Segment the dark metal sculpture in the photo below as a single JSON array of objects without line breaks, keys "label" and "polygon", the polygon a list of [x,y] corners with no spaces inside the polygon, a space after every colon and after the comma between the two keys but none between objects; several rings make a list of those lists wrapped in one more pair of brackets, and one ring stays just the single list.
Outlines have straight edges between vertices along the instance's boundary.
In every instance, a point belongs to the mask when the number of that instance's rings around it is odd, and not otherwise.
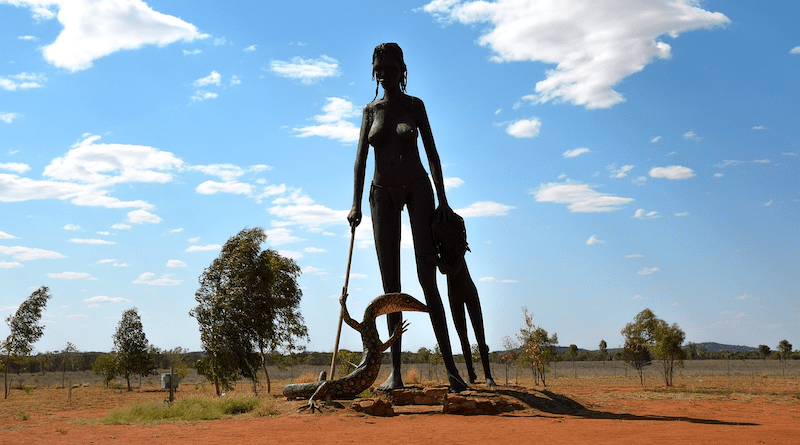
[{"label": "dark metal sculpture", "polygon": [[459,215],[455,215],[446,222],[434,219],[432,226],[433,235],[438,255],[427,255],[426,260],[438,266],[439,270],[447,276],[448,297],[455,327],[459,337],[468,373],[468,383],[475,383],[477,377],[473,365],[470,345],[467,334],[467,328],[465,308],[470,317],[478,346],[487,386],[493,387],[497,386],[494,381],[491,372],[488,355],[489,351],[485,341],[485,336],[482,312],[477,289],[470,275],[465,259],[465,254],[469,250],[465,225],[463,220]]},{"label": "dark metal sculpture", "polygon": [[[424,259],[426,254],[435,253],[430,223],[431,217],[446,221],[454,215],[447,202],[440,163],[424,104],[420,99],[405,94],[406,69],[401,48],[396,43],[384,43],[376,47],[373,56],[373,76],[384,91],[384,95],[364,107],[355,165],[354,200],[348,219],[352,227],[356,227],[362,220],[361,206],[369,146],[374,147],[375,167],[369,198],[375,243],[385,293],[401,292],[400,259],[401,210],[407,207],[411,224],[418,278],[424,294],[433,328],[448,374],[451,391],[459,392],[467,388],[456,368],[453,360],[443,304],[436,284],[436,266]],[[388,379],[378,389],[386,391],[403,387],[401,375],[401,341],[397,340],[391,347],[392,370]],[[421,137],[439,204],[434,212],[434,198],[428,175],[422,163],[417,144],[417,137]],[[389,328],[396,326],[402,319],[401,313],[387,316]]]},{"label": "dark metal sculpture", "polygon": [[321,377],[318,381],[307,383],[286,385],[283,390],[283,395],[290,399],[309,397],[308,407],[313,411],[320,408],[316,401],[327,398],[353,398],[371,386],[375,381],[380,370],[382,353],[400,338],[401,334],[406,330],[407,323],[397,324],[391,337],[387,342],[381,343],[375,321],[378,316],[406,311],[427,312],[425,305],[409,295],[401,293],[393,293],[379,296],[368,305],[365,311],[363,321],[359,323],[350,317],[346,307],[346,295],[341,296],[340,301],[342,306],[343,320],[354,329],[360,332],[364,350],[361,362],[353,372],[340,379],[328,381]]}]

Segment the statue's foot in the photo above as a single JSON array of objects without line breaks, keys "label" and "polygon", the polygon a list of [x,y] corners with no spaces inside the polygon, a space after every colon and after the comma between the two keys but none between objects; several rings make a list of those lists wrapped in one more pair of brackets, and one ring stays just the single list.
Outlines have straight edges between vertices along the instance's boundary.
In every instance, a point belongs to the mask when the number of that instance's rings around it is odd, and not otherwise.
[{"label": "statue's foot", "polygon": [[498,386],[495,382],[492,377],[487,377],[486,380],[486,386],[491,387],[496,387]]},{"label": "statue's foot", "polygon": [[449,375],[450,391],[452,393],[458,393],[469,389],[466,383],[458,376]]},{"label": "statue's foot", "polygon": [[467,383],[470,384],[475,384],[477,377],[474,373],[469,373],[468,376]]},{"label": "statue's foot", "polygon": [[399,377],[399,373],[396,377],[394,372],[392,372],[384,383],[383,383],[376,388],[378,391],[382,391],[387,392],[397,389],[403,389],[404,385],[400,376]]}]

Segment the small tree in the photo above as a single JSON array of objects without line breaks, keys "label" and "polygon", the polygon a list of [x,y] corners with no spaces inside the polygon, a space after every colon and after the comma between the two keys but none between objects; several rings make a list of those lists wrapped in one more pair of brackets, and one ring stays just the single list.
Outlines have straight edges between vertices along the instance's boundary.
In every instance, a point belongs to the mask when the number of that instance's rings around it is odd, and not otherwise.
[{"label": "small tree", "polygon": [[655,341],[654,348],[654,354],[662,366],[662,371],[666,386],[672,386],[673,382],[673,373],[675,364],[682,366],[685,353],[681,346],[685,338],[685,333],[681,330],[677,324],[668,325],[663,321],[656,329],[653,335]]},{"label": "small tree", "polygon": [[525,327],[520,329],[518,337],[522,344],[526,360],[530,366],[537,386],[540,378],[544,387],[546,385],[546,374],[549,370],[547,365],[555,359],[556,355],[557,333],[549,336],[547,331],[533,323],[533,315],[529,313],[526,307],[523,307],[523,314],[525,323]]},{"label": "small tree", "polygon": [[148,344],[137,308],[134,307],[123,312],[122,317],[113,338],[119,373],[126,378],[128,391],[132,391],[130,380],[131,375],[146,376],[152,374],[156,368],[154,357]]},{"label": "small tree", "polygon": [[68,370],[73,371],[75,362],[74,364],[75,355],[78,351],[74,344],[68,341],[65,347],[60,354],[62,373],[62,387],[66,389],[66,379],[65,375]]},{"label": "small tree", "polygon": [[498,358],[499,362],[505,365],[506,377],[506,385],[508,385],[508,375],[509,367],[511,364],[516,362],[518,355],[519,344],[510,337],[506,335],[503,339],[502,344],[505,352],[501,353]]},{"label": "small tree", "polygon": [[791,358],[791,354],[794,346],[785,339],[780,341],[777,348],[779,352],[781,360],[785,362]]},{"label": "small tree", "polygon": [[598,359],[602,361],[604,365],[604,363],[608,356],[607,345],[606,341],[602,338],[601,340],[598,347],[599,348],[598,353]]},{"label": "small tree", "polygon": [[47,302],[51,297],[47,286],[42,286],[31,294],[19,307],[16,312],[5,319],[10,329],[10,334],[2,344],[2,349],[6,351],[4,397],[7,398],[9,393],[8,376],[12,355],[28,355],[32,350],[32,346],[43,334],[44,326],[38,324]]},{"label": "small tree", "polygon": [[92,365],[92,371],[96,374],[102,376],[105,387],[108,387],[109,382],[119,375],[117,357],[113,352],[108,354],[100,354]]},{"label": "small tree", "polygon": [[762,359],[766,360],[766,358],[770,356],[771,352],[771,348],[769,346],[765,345],[759,345],[758,348],[758,352]]},{"label": "small tree", "polygon": [[575,363],[575,360],[578,355],[578,349],[577,345],[573,344],[570,344],[567,353],[568,357],[571,359],[573,366],[574,373],[574,377],[577,378],[577,371]]}]

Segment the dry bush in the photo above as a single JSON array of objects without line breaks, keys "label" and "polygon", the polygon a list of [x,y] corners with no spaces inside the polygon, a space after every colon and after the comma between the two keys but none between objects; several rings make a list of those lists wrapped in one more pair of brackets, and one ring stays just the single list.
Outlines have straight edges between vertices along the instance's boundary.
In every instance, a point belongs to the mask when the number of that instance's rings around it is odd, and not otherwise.
[{"label": "dry bush", "polygon": [[420,373],[417,368],[412,368],[407,371],[403,379],[404,383],[409,384],[418,384],[421,382]]},{"label": "dry bush", "polygon": [[312,372],[310,371],[306,371],[301,374],[296,378],[294,383],[306,383],[313,382],[318,380],[318,375],[316,375]]}]

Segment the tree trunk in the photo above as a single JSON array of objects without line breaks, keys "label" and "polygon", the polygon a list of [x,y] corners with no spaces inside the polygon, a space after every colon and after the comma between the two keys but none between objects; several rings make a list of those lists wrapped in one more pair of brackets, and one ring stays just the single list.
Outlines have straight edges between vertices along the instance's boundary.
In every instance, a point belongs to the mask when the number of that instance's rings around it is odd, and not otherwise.
[{"label": "tree trunk", "polygon": [[261,353],[261,357],[262,367],[265,373],[265,376],[267,384],[267,391],[269,395],[271,392],[271,382],[270,377],[267,370],[265,356],[265,355],[262,349]]}]

